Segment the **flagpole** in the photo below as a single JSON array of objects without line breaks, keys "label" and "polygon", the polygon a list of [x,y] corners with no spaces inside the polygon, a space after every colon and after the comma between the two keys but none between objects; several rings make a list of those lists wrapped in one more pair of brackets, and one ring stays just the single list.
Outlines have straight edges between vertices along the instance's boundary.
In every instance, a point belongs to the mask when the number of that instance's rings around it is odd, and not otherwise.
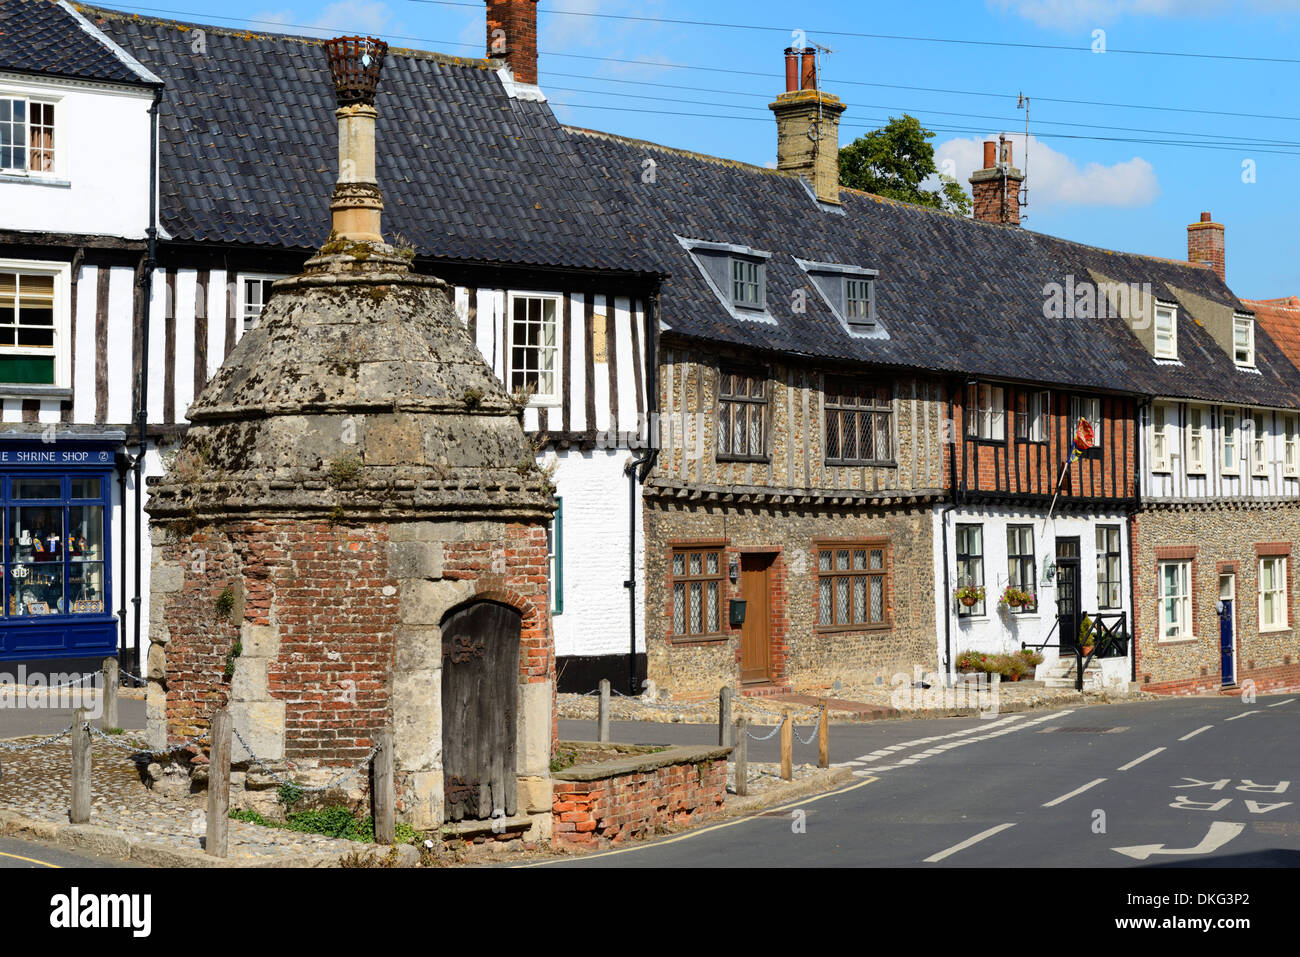
[{"label": "flagpole", "polygon": [[1050,507],[1046,518],[1046,522],[1050,522],[1054,509],[1055,503],[1059,494],[1060,488],[1063,482],[1071,462],[1070,458],[1067,457],[1057,481]]}]

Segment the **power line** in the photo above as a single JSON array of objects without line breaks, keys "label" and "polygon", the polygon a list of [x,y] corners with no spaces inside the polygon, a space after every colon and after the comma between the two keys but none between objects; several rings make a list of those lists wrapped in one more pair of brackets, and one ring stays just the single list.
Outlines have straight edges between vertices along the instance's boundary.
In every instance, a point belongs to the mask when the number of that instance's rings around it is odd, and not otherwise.
[{"label": "power line", "polygon": [[[1034,49],[1087,53],[1095,56],[1091,46],[1082,47],[1063,44],[1046,44],[1006,41],[974,40],[965,38],[935,37],[869,33],[829,29],[808,29],[803,33],[852,38],[952,44],[976,46]],[[738,23],[553,9],[547,8],[548,15],[597,18],[642,23],[665,24],[779,33],[789,36],[793,32],[787,27]],[[1113,48],[1108,47],[1105,52],[1121,54],[1236,61],[1241,62],[1300,63],[1300,59],[1191,52]],[[450,7],[481,8],[482,4],[456,0],[407,0],[411,2]]]},{"label": "power line", "polygon": [[[1265,114],[1148,104],[1074,99],[1037,95],[1035,101],[1108,108],[1186,113],[1204,115],[1300,122],[1300,115]],[[765,79],[771,81],[779,79],[773,71],[750,71],[693,64],[540,50],[538,55],[616,64],[623,66],[643,66],[661,69],[689,70]],[[873,82],[826,76],[824,81],[829,85],[873,87],[952,95],[1013,99],[1016,94]],[[223,17],[176,10],[124,5],[118,9],[187,17],[203,16],[207,19],[235,23],[261,24],[277,28],[327,32],[332,28],[254,18]],[[703,92],[764,97],[768,94],[723,90],[578,74],[548,72],[546,76],[557,76],[586,79],[598,79],[603,82],[632,83]],[[455,47],[482,50],[484,45],[415,36],[390,34],[388,39],[411,41],[435,47]],[[479,4],[448,2],[444,5],[479,8]],[[442,0],[409,0],[413,2],[442,2]]]},{"label": "power line", "polygon": [[[713,72],[772,80],[772,73],[643,60],[541,51],[544,55],[611,63]],[[1119,108],[1157,110],[1292,121],[1300,121],[1300,117],[1239,113],[1146,105],[1087,101],[1039,96],[1037,101]],[[552,73],[548,75],[720,94],[766,98],[767,94],[613,78],[583,74]],[[827,79],[828,83],[959,95],[1010,98],[1008,94],[856,81]],[[1215,134],[1122,127],[1061,121],[1038,120],[1038,124],[1093,129],[1112,129],[1123,132],[1142,132],[1170,136],[1194,136],[1211,137]],[[848,103],[857,108],[899,110],[915,114],[932,114],[1010,122],[1010,118],[924,108],[920,109]],[[1262,153],[1277,152],[1262,147],[1300,145],[1289,141],[1255,139],[1220,139],[1220,146],[1233,149],[1251,149]],[[1111,142],[1128,142],[1152,145],[1179,145],[1180,141],[1156,140],[1127,137],[1088,136],[1044,133],[1038,138],[1065,138]],[[261,19],[214,16],[208,18],[233,23],[263,24],[280,28],[328,32],[330,28]],[[411,41],[438,46],[480,47],[474,44],[405,35],[389,35],[390,39]],[[188,17],[196,15],[190,12],[146,7],[123,7],[132,10]],[[669,115],[699,116],[705,118],[740,119],[734,115],[677,113],[673,111],[644,111]],[[972,132],[984,134],[987,130],[936,126],[927,122],[926,127],[941,132]],[[615,95],[599,91],[550,87],[562,91]],[[850,122],[841,125],[851,128],[874,128]],[[442,5],[479,7],[475,4],[447,3]],[[757,109],[734,104],[728,105],[736,109]],[[685,100],[700,105],[712,105],[701,101]],[[1207,148],[1207,143],[1185,145]],[[583,104],[565,104],[580,108]]]}]

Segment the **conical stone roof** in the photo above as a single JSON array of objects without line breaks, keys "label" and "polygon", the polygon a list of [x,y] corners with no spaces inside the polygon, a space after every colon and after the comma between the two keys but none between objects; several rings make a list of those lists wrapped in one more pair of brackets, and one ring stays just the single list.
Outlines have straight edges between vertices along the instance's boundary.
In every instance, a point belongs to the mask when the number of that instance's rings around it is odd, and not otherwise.
[{"label": "conical stone roof", "polygon": [[279,282],[257,325],[246,333],[188,411],[192,425],[166,475],[151,482],[148,510],[154,520],[199,521],[278,516],[370,521],[433,518],[536,520],[548,518],[554,506],[550,479],[535,465],[535,453],[522,428],[519,400],[504,392],[453,310],[446,282],[414,274],[391,246],[375,243],[332,241],[298,275]]}]

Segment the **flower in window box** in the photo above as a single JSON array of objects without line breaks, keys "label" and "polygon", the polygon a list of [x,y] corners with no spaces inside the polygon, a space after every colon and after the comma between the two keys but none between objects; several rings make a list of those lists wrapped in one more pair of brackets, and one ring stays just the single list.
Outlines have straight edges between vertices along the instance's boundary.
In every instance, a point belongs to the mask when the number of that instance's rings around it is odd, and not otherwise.
[{"label": "flower in window box", "polygon": [[967,584],[959,587],[954,591],[954,598],[967,607],[971,607],[985,600],[985,589],[981,586]]},{"label": "flower in window box", "polygon": [[1005,590],[1000,600],[1000,604],[1012,608],[1022,608],[1030,609],[1036,606],[1036,595],[1009,585]]}]

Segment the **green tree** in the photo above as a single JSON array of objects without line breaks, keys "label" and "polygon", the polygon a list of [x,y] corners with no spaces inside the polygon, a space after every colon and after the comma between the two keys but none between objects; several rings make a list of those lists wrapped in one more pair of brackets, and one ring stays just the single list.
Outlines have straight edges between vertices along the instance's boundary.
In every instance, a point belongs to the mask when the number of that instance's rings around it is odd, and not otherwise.
[{"label": "green tree", "polygon": [[900,118],[892,117],[885,127],[866,134],[839,151],[840,182],[844,186],[903,201],[945,210],[961,215],[970,215],[973,202],[955,179],[944,178],[938,190],[921,189],[921,184],[927,177],[938,172],[934,159],[933,132],[923,128],[915,117],[905,114]]}]

